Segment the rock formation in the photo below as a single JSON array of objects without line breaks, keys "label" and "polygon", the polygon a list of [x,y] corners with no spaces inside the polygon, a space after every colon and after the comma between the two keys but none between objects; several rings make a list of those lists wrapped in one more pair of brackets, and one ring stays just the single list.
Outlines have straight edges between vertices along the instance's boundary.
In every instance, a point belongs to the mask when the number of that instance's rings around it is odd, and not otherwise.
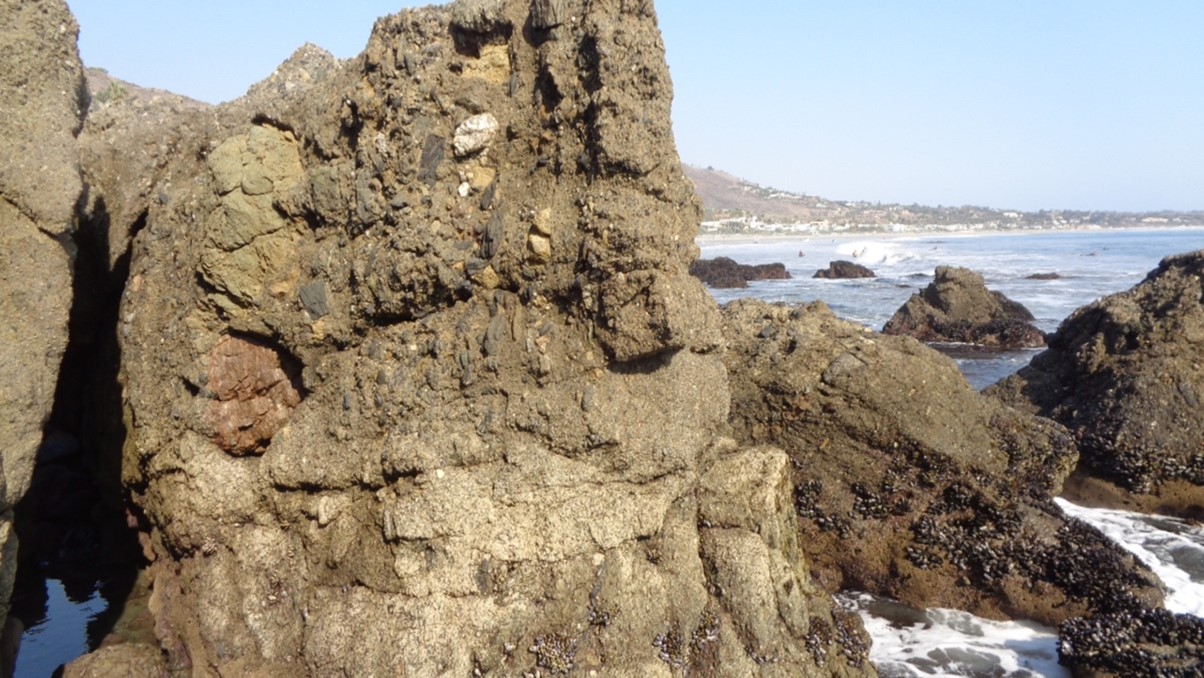
[{"label": "rock formation", "polygon": [[883,328],[883,333],[890,335],[908,335],[926,342],[948,342],[973,344],[1002,350],[1045,346],[1043,333],[1031,324],[1033,317],[1027,309],[998,292],[988,290],[981,275],[969,269],[941,266],[936,269],[934,281],[922,291],[915,294],[896,312]]},{"label": "rock formation", "polygon": [[[151,602],[169,668],[202,674],[511,675],[604,671],[609,675],[868,675],[867,641],[856,617],[839,610],[810,578],[791,510],[792,470],[787,456],[771,446],[741,447],[725,436],[728,402],[717,308],[688,270],[699,214],[671,140],[669,75],[650,2],[462,0],[447,7],[409,11],[378,21],[364,55],[289,87],[290,77],[212,112],[180,112],[155,133],[162,142],[127,173],[143,183],[135,190],[101,179],[91,206],[107,205],[115,262],[128,247],[129,274],[118,319],[126,425],[122,477],[143,527],[155,585]],[[114,128],[112,138],[141,138]]]},{"label": "rock formation", "polygon": [[699,259],[690,264],[689,272],[707,285],[714,288],[746,288],[748,281],[789,279],[791,277],[782,263],[775,263],[756,265],[741,264],[727,257],[718,257],[713,259]]},{"label": "rock formation", "polygon": [[31,2],[4,0],[0,4],[0,146],[0,308],[5,318],[0,334],[0,480],[0,619],[7,618],[9,596],[15,574],[17,542],[12,529],[13,509],[29,487],[42,431],[52,407],[60,362],[67,343],[74,249],[71,240],[81,188],[75,137],[80,128],[85,107],[82,68],[76,47],[77,24],[62,0]]},{"label": "rock formation", "polygon": [[1200,519],[1204,514],[1204,411],[1200,396],[1204,389],[1204,251],[1167,258],[1134,289],[1110,296],[1074,312],[1049,338],[1049,348],[1015,375],[989,389],[988,393],[1061,422],[1075,434],[1081,454],[1078,470],[1067,489],[1069,498],[1150,512],[1169,513]]},{"label": "rock formation", "polygon": [[724,307],[727,363],[732,395],[731,422],[737,439],[748,445],[773,444],[790,454],[796,482],[795,500],[804,551],[818,581],[830,590],[853,589],[889,596],[918,607],[952,607],[995,618],[1020,617],[1055,624],[1077,615],[1138,609],[1161,602],[1160,584],[1151,572],[1093,528],[1065,516],[1052,501],[1077,458],[1071,435],[1057,423],[1018,411],[973,391],[950,359],[908,337],[879,336],[834,316],[823,304],[794,308],[741,299]]},{"label": "rock formation", "polygon": [[822,279],[847,279],[870,278],[876,277],[875,273],[869,268],[857,263],[844,260],[836,260],[830,262],[827,269],[818,269],[812,277]]},{"label": "rock formation", "polygon": [[1103,678],[1126,678],[1132,676],[1198,676],[1204,672],[1204,619],[1189,614],[1175,614],[1163,609],[1148,609],[1127,613],[1118,613],[1069,620],[1059,627],[1059,662],[1072,670],[1073,674]]}]

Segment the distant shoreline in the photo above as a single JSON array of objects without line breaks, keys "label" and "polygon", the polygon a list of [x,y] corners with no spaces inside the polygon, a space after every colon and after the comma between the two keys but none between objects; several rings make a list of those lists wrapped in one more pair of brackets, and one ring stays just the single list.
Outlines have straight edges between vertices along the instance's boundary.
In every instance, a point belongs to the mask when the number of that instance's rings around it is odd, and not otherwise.
[{"label": "distant shoreline", "polygon": [[948,238],[962,238],[966,237],[1044,235],[1063,233],[1127,233],[1204,230],[1204,224],[1197,225],[1157,226],[1149,225],[1101,228],[1077,227],[1038,229],[1002,229],[980,230],[938,231],[866,231],[856,232],[800,233],[700,233],[695,238],[695,243],[700,245],[721,243],[732,245],[749,244],[765,241],[769,242],[808,241],[819,239],[835,240],[896,239],[935,237]]}]

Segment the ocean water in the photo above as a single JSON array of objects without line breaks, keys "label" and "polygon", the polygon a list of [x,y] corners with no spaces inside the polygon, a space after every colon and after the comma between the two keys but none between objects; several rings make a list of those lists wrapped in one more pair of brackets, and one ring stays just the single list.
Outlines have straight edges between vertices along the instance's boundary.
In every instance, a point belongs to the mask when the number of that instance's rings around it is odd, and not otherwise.
[{"label": "ocean water", "polygon": [[[822,300],[839,316],[878,331],[908,296],[929,284],[937,265],[963,266],[982,273],[988,286],[1029,307],[1042,331],[1052,331],[1074,310],[1104,296],[1134,287],[1166,256],[1204,249],[1204,228],[1139,231],[1086,231],[1015,234],[916,236],[705,239],[699,242],[703,258],[726,256],[745,264],[784,262],[793,280],[753,282],[744,290],[711,290],[720,303],[745,296],[795,304]],[[1057,663],[1057,630],[1024,620],[1005,622],[982,619],[963,611],[940,609],[919,610],[861,592],[845,592],[838,597],[839,604],[860,614],[874,642],[870,657],[884,678],[920,676],[1031,677],[1066,677],[1070,673]],[[1169,588],[1166,606],[1172,611],[1204,616],[1204,528],[1173,518],[1112,510],[1084,508],[1059,499],[1058,503],[1066,513],[1095,526],[1148,565]],[[951,352],[970,384],[981,389],[1023,367],[1038,351],[979,353],[964,349]],[[827,280],[810,278],[816,270],[839,258],[869,266],[879,277],[865,280]],[[1029,275],[1056,273],[1057,279],[1039,280]]]},{"label": "ocean water", "polygon": [[[793,279],[754,282],[744,290],[711,290],[720,303],[747,296],[778,302],[799,303],[822,300],[839,316],[879,331],[894,312],[914,293],[930,283],[937,265],[965,266],[982,274],[988,287],[1024,305],[1035,315],[1037,328],[1051,332],[1075,309],[1108,294],[1128,289],[1136,284],[1166,256],[1204,248],[1204,227],[1193,229],[1054,231],[1019,234],[949,235],[894,235],[850,237],[740,237],[700,240],[703,258],[726,256],[742,264],[784,263]],[[954,356],[971,384],[981,389],[1027,364],[1036,351],[982,354],[963,351]],[[815,271],[840,258],[867,266],[878,275],[873,279],[831,280],[811,278]],[[1029,276],[1054,273],[1060,277],[1052,280],[1033,279]]]}]

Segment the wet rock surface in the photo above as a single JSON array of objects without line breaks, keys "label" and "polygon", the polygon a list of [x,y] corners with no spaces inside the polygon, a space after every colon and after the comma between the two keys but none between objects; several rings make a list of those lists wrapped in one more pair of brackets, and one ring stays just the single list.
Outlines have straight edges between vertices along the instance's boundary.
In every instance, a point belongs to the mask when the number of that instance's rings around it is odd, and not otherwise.
[{"label": "wet rock surface", "polygon": [[740,442],[780,446],[792,459],[796,482],[794,502],[805,552],[818,581],[830,590],[848,588],[888,596],[915,606],[954,607],[990,617],[1022,617],[1055,624],[1075,615],[1135,609],[1161,602],[1160,586],[1153,574],[1096,530],[1064,515],[1051,501],[1077,459],[1072,437],[1061,425],[1006,407],[973,391],[950,360],[910,338],[875,335],[836,317],[822,304],[793,308],[739,300],[723,309],[729,348],[725,358],[732,385],[731,425]]},{"label": "wet rock surface", "polygon": [[825,279],[849,279],[872,278],[876,277],[875,273],[867,267],[857,263],[844,260],[836,260],[830,262],[828,268],[824,269],[818,269],[813,276],[814,278]]},{"label": "wet rock surface", "polygon": [[715,288],[746,288],[748,281],[789,279],[791,277],[782,263],[777,263],[754,265],[741,264],[727,257],[718,257],[714,259],[699,259],[690,264],[689,272],[708,286]]},{"label": "wet rock surface", "polygon": [[998,292],[988,290],[981,275],[966,268],[942,266],[936,269],[934,281],[906,301],[881,330],[887,335],[908,335],[925,342],[966,343],[1003,350],[1045,346],[1044,334],[1030,323],[1034,318],[1027,309]]},{"label": "wet rock surface", "polygon": [[1204,388],[1204,251],[1166,258],[1144,281],[1129,291],[1110,296],[1074,312],[1049,338],[1049,349],[1035,357],[1029,366],[988,390],[990,394],[1059,421],[1074,433],[1082,456],[1068,496],[1085,502],[1196,518],[1204,517],[1204,408],[1199,397]]},{"label": "wet rock surface", "polygon": [[1089,618],[1077,618],[1066,621],[1059,629],[1059,661],[1073,671],[1074,675],[1119,678],[1130,676],[1169,676],[1178,677],[1197,676],[1204,672],[1204,620],[1193,615],[1172,613],[1162,609],[1149,609],[1126,613],[1107,614]]},{"label": "wet rock surface", "polygon": [[[120,467],[151,564],[156,630],[168,670],[229,674],[378,675],[413,674],[556,675],[596,670],[614,675],[871,675],[862,626],[811,580],[791,511],[793,474],[786,454],[770,446],[741,447],[725,436],[728,402],[718,310],[688,269],[700,213],[672,144],[668,72],[651,5],[623,2],[529,2],[469,1],[380,19],[363,55],[339,67],[279,71],[319,74],[294,88],[278,83],[217,109],[167,111],[156,133],[168,142],[128,165],[145,187],[135,194],[103,181],[91,205],[122,205],[107,234],[117,261],[128,251],[129,273],[118,318],[127,438]],[[119,144],[143,138],[131,118],[115,113],[97,135]],[[100,178],[119,175],[98,143],[91,172]]]},{"label": "wet rock surface", "polygon": [[[13,509],[29,489],[43,428],[51,412],[60,363],[67,344],[74,249],[70,239],[76,223],[76,206],[82,190],[75,136],[81,127],[86,100],[81,65],[76,47],[77,25],[63,1],[34,3],[6,0],[0,3],[0,139],[0,311],[6,320],[0,329],[0,523],[0,619],[8,619],[8,601],[15,576],[17,543],[13,528]],[[3,668],[12,657],[0,657],[0,672]]]}]

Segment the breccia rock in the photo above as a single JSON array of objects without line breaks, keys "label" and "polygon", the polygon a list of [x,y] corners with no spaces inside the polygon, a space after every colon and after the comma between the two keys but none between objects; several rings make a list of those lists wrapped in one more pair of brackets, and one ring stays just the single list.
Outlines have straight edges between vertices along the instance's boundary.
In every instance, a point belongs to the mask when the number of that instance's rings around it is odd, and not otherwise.
[{"label": "breccia rock", "polygon": [[[129,253],[129,274],[118,322],[128,435],[121,469],[151,554],[158,636],[172,670],[273,675],[516,675],[598,671],[607,675],[871,675],[861,623],[812,583],[790,511],[790,463],[770,445],[745,450],[725,436],[729,399],[718,308],[688,271],[700,214],[671,140],[669,77],[651,3],[504,0],[408,11],[378,21],[364,53],[276,100],[257,87],[249,97],[204,113],[184,114],[165,136],[187,152],[163,155],[140,175],[151,186]],[[456,150],[457,126],[486,114],[498,125],[486,144]]]},{"label": "breccia rock", "polygon": [[62,0],[28,2],[5,0],[0,3],[0,141],[0,310],[6,319],[0,332],[0,525],[0,619],[6,619],[16,564],[16,539],[12,529],[12,510],[29,488],[42,431],[51,412],[59,368],[68,339],[74,249],[71,240],[81,189],[75,134],[79,132],[85,106],[82,67],[76,47],[77,24]]},{"label": "breccia rock", "polygon": [[1204,250],[1166,258],[1141,283],[1127,291],[1111,295],[1073,312],[1049,339],[1049,348],[1016,374],[991,387],[987,393],[1061,422],[1076,435],[1082,458],[1067,490],[1082,501],[1149,512],[1168,513],[1198,519],[1204,515],[1204,334]]}]

